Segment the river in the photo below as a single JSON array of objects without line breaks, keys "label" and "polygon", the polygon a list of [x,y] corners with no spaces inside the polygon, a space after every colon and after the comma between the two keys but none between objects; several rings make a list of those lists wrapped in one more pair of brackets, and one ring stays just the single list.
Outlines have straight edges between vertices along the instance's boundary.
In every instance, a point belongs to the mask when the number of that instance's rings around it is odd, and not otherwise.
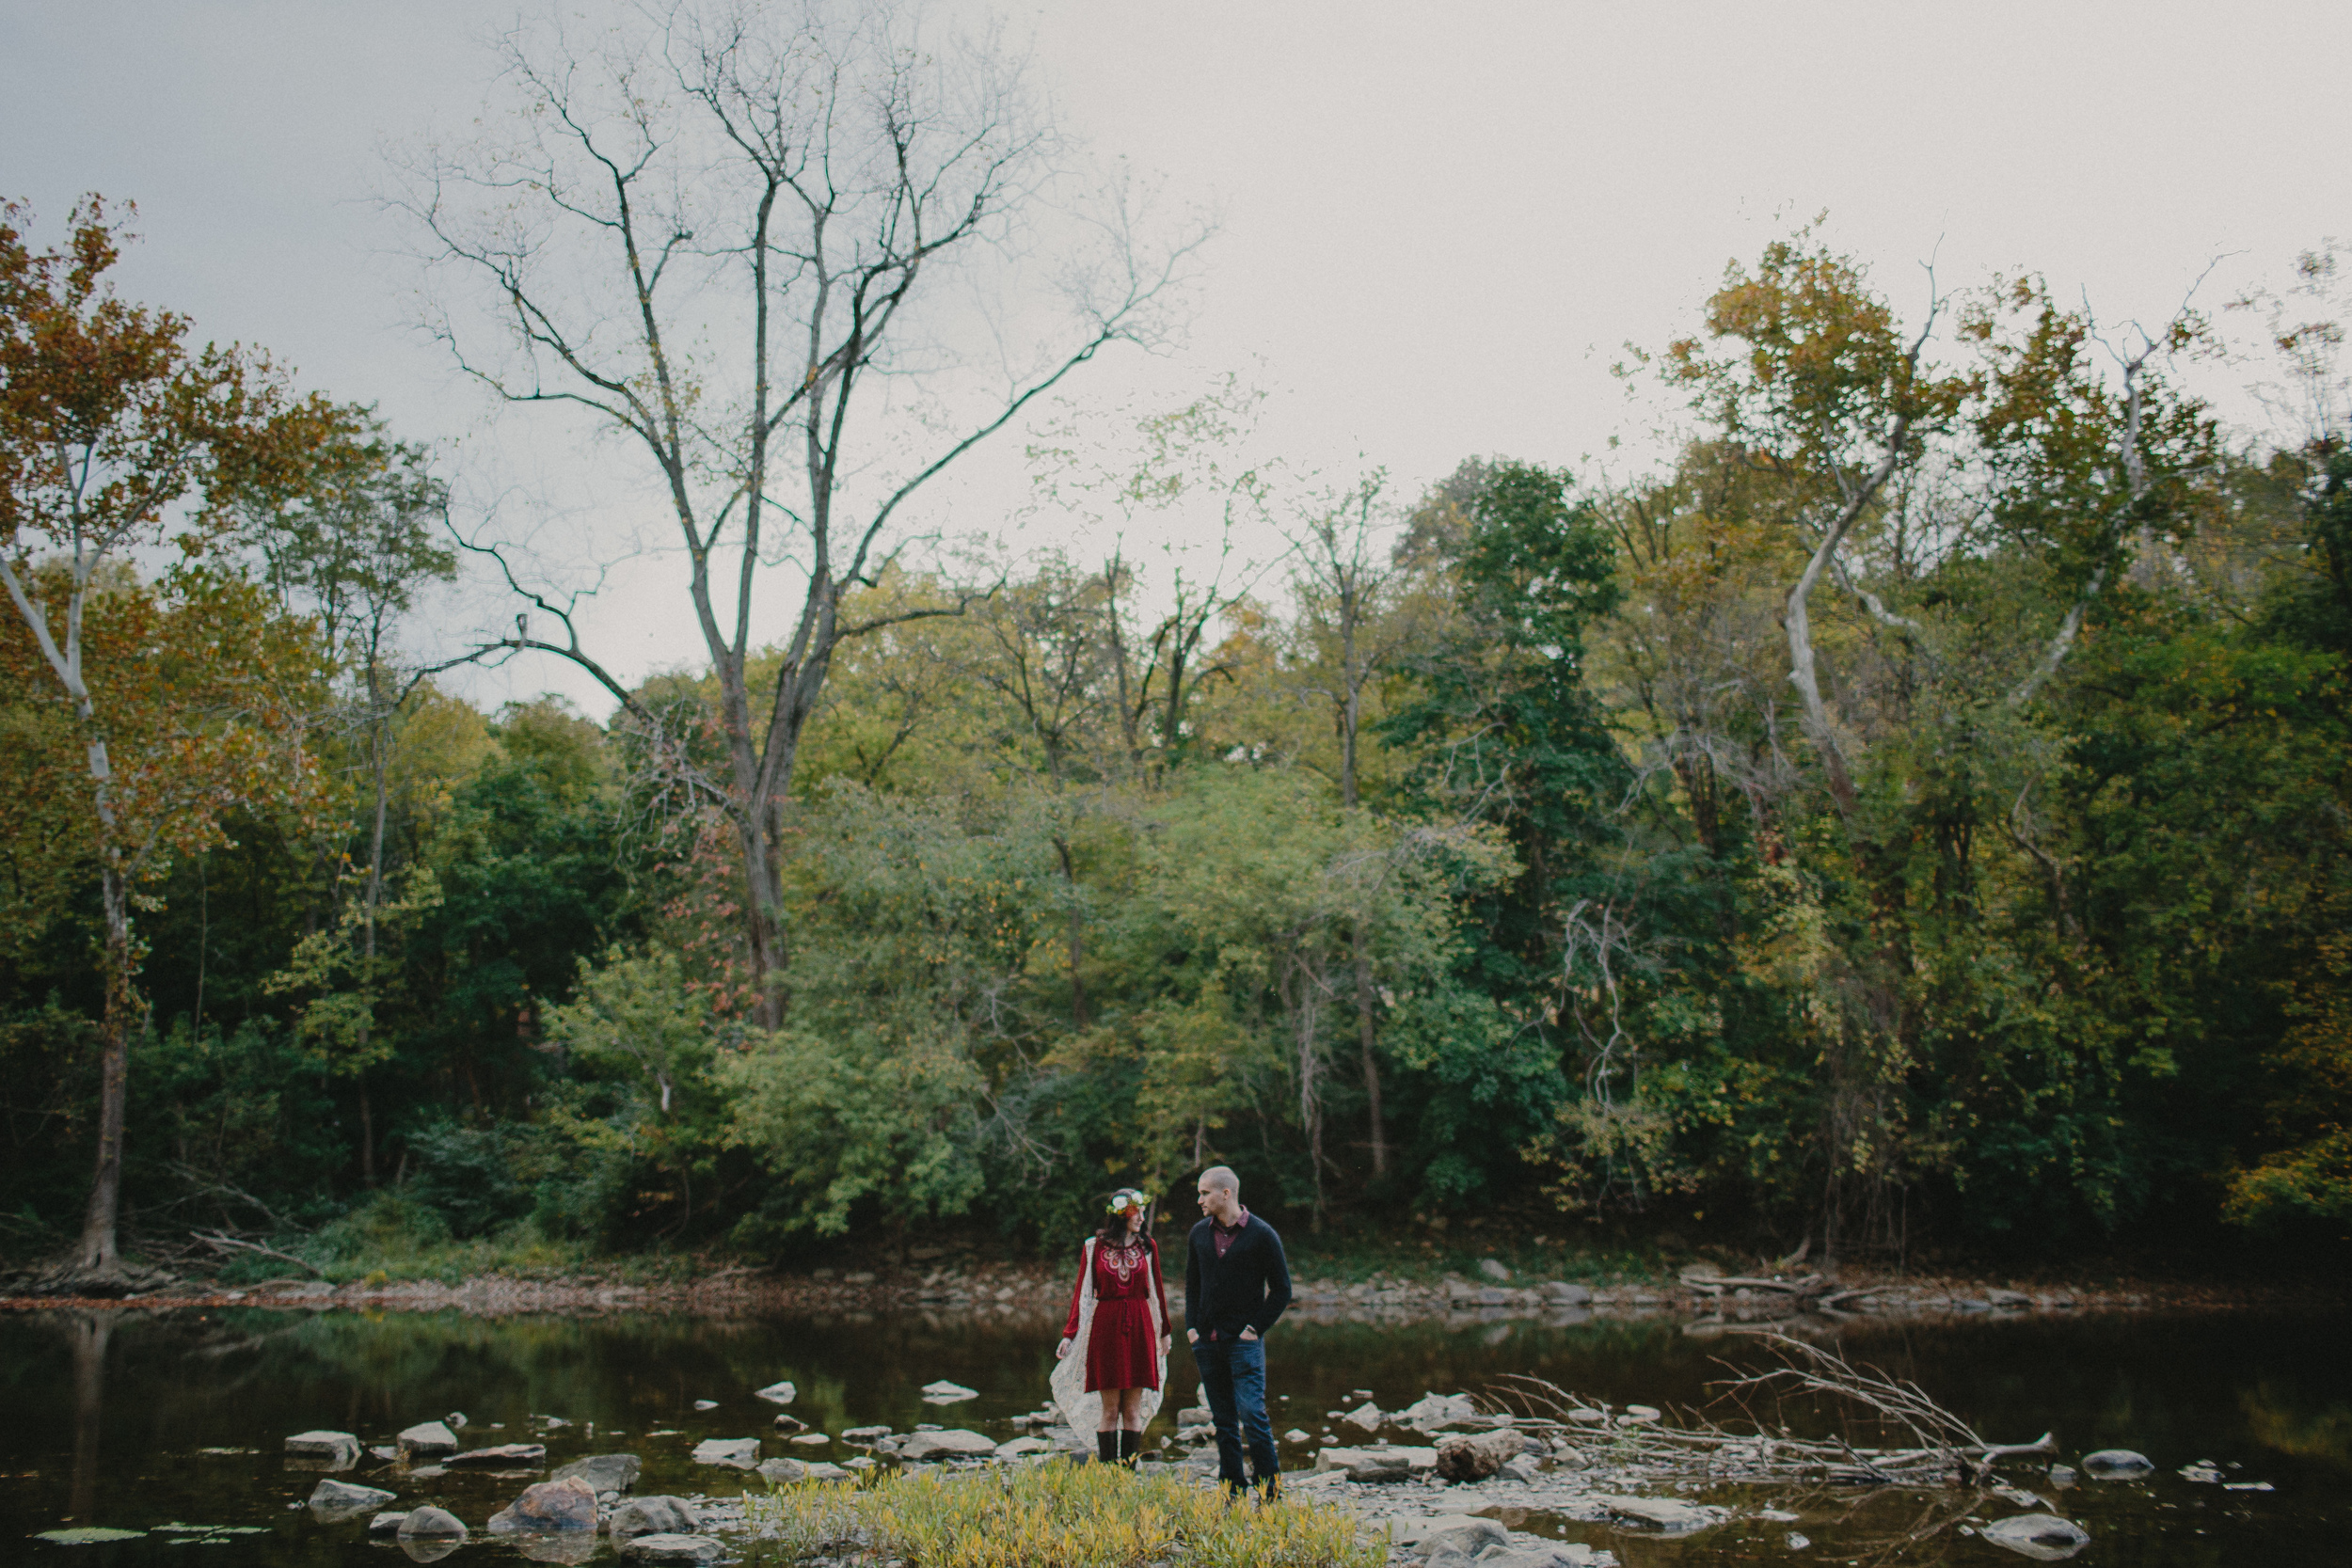
[{"label": "river", "polygon": [[[935,1421],[1009,1438],[1012,1418],[1043,1402],[1055,1323],[1038,1312],[954,1320],[902,1313],[739,1318],[653,1314],[474,1318],[455,1313],[237,1310],[16,1312],[0,1317],[0,1560],[85,1568],[195,1564],[405,1566],[398,1549],[367,1541],[361,1519],[323,1524],[301,1506],[319,1478],[288,1466],[282,1440],[304,1429],[340,1429],[378,1446],[410,1424],[462,1411],[467,1445],[544,1441],[549,1465],[593,1452],[634,1451],[645,1466],[636,1491],[729,1496],[744,1479],[690,1461],[701,1438],[761,1436],[769,1454],[848,1458],[846,1448],[783,1448],[755,1389],[786,1379],[799,1386],[792,1412],[818,1430]],[[2167,1568],[2352,1561],[2352,1364],[2344,1318],[2205,1313],[1853,1323],[1836,1333],[1843,1353],[1915,1381],[1991,1440],[2023,1442],[2053,1430],[2063,1458],[2114,1446],[2147,1453],[2158,1469],[2137,1482],[2083,1482],[2057,1497],[2092,1541],[2074,1561]],[[1726,1358],[1755,1360],[1754,1346],[1667,1318],[1572,1323],[1286,1322],[1269,1346],[1277,1430],[1306,1430],[1284,1462],[1304,1468],[1348,1392],[1369,1388],[1385,1408],[1526,1372],[1615,1403],[1703,1404]],[[1737,1494],[1748,1514],[1697,1535],[1669,1541],[1599,1524],[1513,1523],[1609,1548],[1629,1568],[1808,1561],[2010,1563],[2021,1560],[1947,1523],[1908,1545],[1894,1540],[1936,1512],[1923,1495],[1818,1491],[1772,1497]],[[449,1508],[476,1530],[454,1562],[519,1562],[518,1548],[480,1529],[524,1482],[454,1470],[418,1482],[367,1458],[342,1477]],[[35,1537],[74,1524],[144,1532],[130,1539],[65,1546]],[[920,1386],[943,1378],[977,1390],[969,1402],[928,1406]],[[2242,1490],[2182,1479],[2178,1470],[2212,1460]],[[1189,1402],[1194,1384],[1180,1351],[1171,1394]],[[1765,1506],[1799,1513],[1796,1522],[1756,1519]],[[204,1535],[165,1525],[231,1528]]]}]

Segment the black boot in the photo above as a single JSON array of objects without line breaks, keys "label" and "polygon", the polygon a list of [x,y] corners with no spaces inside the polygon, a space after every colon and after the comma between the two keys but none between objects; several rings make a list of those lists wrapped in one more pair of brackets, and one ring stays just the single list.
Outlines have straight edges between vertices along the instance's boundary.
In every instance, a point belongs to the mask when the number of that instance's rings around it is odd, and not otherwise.
[{"label": "black boot", "polygon": [[1121,1429],[1119,1434],[1120,1440],[1119,1448],[1120,1461],[1124,1466],[1132,1470],[1137,1466],[1142,1450],[1142,1433]]},{"label": "black boot", "polygon": [[1108,1465],[1117,1462],[1119,1455],[1119,1442],[1121,1433],[1115,1429],[1111,1431],[1098,1431],[1098,1463]]}]

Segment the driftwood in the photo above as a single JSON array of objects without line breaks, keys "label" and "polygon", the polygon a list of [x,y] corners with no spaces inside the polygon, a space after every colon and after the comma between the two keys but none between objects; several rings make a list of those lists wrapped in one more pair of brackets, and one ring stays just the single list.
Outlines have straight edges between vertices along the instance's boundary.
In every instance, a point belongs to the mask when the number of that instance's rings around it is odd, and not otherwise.
[{"label": "driftwood", "polygon": [[198,1242],[220,1251],[250,1253],[268,1257],[291,1263],[307,1270],[315,1277],[325,1278],[324,1271],[302,1258],[261,1243],[231,1237],[216,1231],[209,1232],[191,1232]]},{"label": "driftwood", "polygon": [[1685,1274],[1679,1276],[1680,1283],[1689,1288],[1712,1294],[1720,1294],[1726,1290],[1741,1288],[1787,1292],[1801,1296],[1816,1293],[1827,1283],[1823,1275],[1817,1274],[1793,1281],[1771,1278]]},{"label": "driftwood", "polygon": [[[1662,1412],[1618,1410],[1529,1375],[1505,1378],[1485,1402],[1494,1414],[1508,1414],[1520,1427],[1544,1432],[1586,1465],[1640,1468],[1655,1475],[1726,1481],[1819,1481],[1917,1487],[1979,1484],[1998,1457],[2049,1451],[2055,1443],[2049,1433],[2030,1444],[1991,1444],[1913,1383],[1850,1364],[1836,1353],[1775,1332],[1754,1335],[1782,1358],[1777,1368],[1741,1370],[1719,1385],[1743,1418],[1724,1423],[1689,1410],[1673,1421]],[[1785,1423],[1767,1423],[1746,1411],[1749,1400],[1765,1394],[1821,1400],[1844,1405],[1898,1443],[1863,1447],[1844,1433],[1797,1437]]]}]

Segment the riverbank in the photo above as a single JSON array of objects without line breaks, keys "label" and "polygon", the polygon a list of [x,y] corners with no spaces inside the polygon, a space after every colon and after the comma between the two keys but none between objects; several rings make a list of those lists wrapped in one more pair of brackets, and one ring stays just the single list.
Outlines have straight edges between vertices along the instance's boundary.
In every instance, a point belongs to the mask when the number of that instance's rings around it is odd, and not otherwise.
[{"label": "riverbank", "polygon": [[[1589,1283],[1565,1270],[1535,1275],[1487,1259],[1472,1273],[1450,1272],[1435,1277],[1382,1270],[1357,1278],[1294,1270],[1294,1314],[1317,1322],[1577,1322],[1588,1319],[1672,1317],[1729,1327],[1799,1318],[1830,1322],[1864,1319],[2325,1307],[2339,1298],[2324,1287],[2114,1275],[2074,1283],[1851,1268],[1827,1273],[1729,1275],[1708,1264],[1687,1266],[1677,1273]],[[731,1316],[796,1311],[917,1313],[943,1317],[1057,1317],[1065,1310],[1069,1271],[1036,1262],[942,1259],[898,1268],[767,1272],[733,1264],[697,1273],[676,1259],[666,1278],[580,1269],[553,1275],[494,1273],[457,1280],[385,1278],[380,1273],[342,1281],[281,1279],[233,1285],[190,1279],[119,1296],[24,1293],[0,1296],[0,1310],[128,1307],[154,1309],[241,1307],[383,1311],[458,1311],[480,1315],[651,1311]],[[1180,1276],[1169,1281],[1172,1306],[1182,1291]]]}]

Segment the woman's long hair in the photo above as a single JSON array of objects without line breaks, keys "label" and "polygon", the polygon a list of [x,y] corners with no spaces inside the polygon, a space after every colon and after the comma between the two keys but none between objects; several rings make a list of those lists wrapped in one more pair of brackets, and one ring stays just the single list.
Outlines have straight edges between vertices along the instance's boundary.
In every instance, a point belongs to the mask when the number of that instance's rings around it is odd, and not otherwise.
[{"label": "woman's long hair", "polygon": [[[1125,1244],[1127,1240],[1127,1211],[1104,1215],[1096,1233],[1098,1244],[1114,1246]],[[1152,1230],[1156,1206],[1156,1200],[1148,1200],[1143,1212],[1143,1224],[1136,1233],[1137,1244],[1148,1244],[1152,1240]]]}]

